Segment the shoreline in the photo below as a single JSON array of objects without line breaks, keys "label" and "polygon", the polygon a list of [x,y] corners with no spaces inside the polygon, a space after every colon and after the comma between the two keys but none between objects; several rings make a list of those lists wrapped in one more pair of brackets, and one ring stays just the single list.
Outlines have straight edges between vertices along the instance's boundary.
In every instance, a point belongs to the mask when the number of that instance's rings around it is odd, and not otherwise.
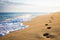
[{"label": "shoreline", "polygon": [[[16,32],[11,32],[11,33],[4,36],[0,38],[2,40],[6,39],[5,40],[9,39],[10,40],[10,39],[13,40],[56,40],[54,39],[58,40],[56,39],[60,40],[60,35],[59,34],[60,26],[59,28],[60,24],[60,18],[59,20],[60,16],[60,13],[53,13],[55,14],[44,15],[38,16],[29,21],[25,22],[22,23],[25,25],[29,25],[29,27],[22,30],[14,31]],[[44,33],[48,33],[52,35],[54,36],[50,38],[48,38],[44,37],[43,35]],[[47,27],[51,27],[51,29],[47,29]],[[44,25],[47,24],[49,25]]]}]

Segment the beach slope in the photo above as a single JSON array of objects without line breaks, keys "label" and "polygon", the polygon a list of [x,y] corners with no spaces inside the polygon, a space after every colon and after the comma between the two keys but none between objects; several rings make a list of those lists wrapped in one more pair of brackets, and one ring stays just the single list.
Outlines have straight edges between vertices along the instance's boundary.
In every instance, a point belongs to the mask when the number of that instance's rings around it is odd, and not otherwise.
[{"label": "beach slope", "polygon": [[[0,40],[60,40],[60,12],[56,12],[56,13],[45,15],[41,15],[36,17],[29,21],[25,22],[22,23],[25,25],[29,25],[29,27],[22,30],[15,31],[8,34],[2,37],[0,37]],[[45,34],[48,33],[48,35],[47,36],[43,34]]]}]

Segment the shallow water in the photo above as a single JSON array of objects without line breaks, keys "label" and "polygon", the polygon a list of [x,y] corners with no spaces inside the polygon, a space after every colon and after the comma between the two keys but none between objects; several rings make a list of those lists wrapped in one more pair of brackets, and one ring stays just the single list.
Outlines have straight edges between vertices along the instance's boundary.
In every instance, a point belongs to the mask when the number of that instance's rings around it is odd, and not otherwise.
[{"label": "shallow water", "polygon": [[0,36],[3,36],[7,34],[12,31],[20,30],[28,27],[26,26],[28,25],[24,25],[22,22],[28,21],[31,20],[31,16],[29,15],[25,15],[21,16],[14,18],[9,19],[11,18],[7,19],[5,19],[5,20],[0,22]]},{"label": "shallow water", "polygon": [[29,14],[33,15],[33,17],[39,15],[48,14],[50,13],[40,12],[0,12],[0,21],[11,18],[14,18],[15,17],[24,15]]}]

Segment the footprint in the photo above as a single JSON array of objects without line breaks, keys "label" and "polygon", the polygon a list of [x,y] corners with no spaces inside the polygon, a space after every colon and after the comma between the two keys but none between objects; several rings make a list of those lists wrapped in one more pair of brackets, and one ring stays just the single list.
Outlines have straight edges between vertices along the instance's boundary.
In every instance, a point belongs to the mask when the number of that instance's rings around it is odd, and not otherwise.
[{"label": "footprint", "polygon": [[48,36],[50,34],[48,33],[44,33],[43,36]]},{"label": "footprint", "polygon": [[52,35],[48,33],[44,33],[43,36],[47,38],[52,38],[50,39],[55,38],[55,35]]},{"label": "footprint", "polygon": [[51,19],[50,21],[49,19],[49,23],[52,23]]},{"label": "footprint", "polygon": [[48,26],[48,24],[45,24],[45,26]]},{"label": "footprint", "polygon": [[51,29],[51,27],[47,27],[47,29]]},{"label": "footprint", "polygon": [[51,16],[50,18],[53,20],[54,20],[54,17]]}]

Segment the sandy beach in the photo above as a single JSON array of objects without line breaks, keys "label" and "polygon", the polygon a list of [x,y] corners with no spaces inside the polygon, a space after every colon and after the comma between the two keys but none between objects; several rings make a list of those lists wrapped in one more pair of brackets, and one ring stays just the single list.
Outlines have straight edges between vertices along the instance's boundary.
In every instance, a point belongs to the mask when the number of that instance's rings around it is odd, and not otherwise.
[{"label": "sandy beach", "polygon": [[[56,12],[56,13],[45,15],[41,15],[36,17],[29,21],[25,22],[22,23],[25,25],[29,25],[29,27],[22,30],[18,30],[18,31],[11,32],[8,34],[2,37],[0,37],[0,40],[60,40],[60,12]],[[46,36],[43,34],[48,33],[48,35]],[[48,37],[47,38],[47,36],[48,36]]]}]

